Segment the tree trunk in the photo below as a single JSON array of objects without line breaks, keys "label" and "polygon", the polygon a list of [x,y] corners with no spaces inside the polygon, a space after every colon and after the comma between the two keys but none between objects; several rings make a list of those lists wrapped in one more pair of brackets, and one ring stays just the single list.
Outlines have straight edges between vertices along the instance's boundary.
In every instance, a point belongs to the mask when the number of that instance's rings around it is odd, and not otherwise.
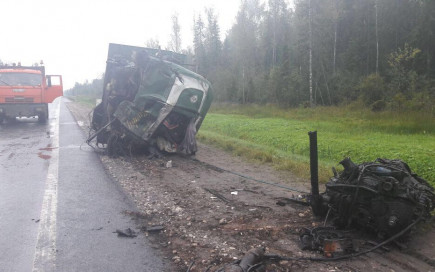
[{"label": "tree trunk", "polygon": [[314,107],[313,95],[312,76],[312,31],[311,26],[311,0],[309,0],[309,83],[310,101],[310,107]]},{"label": "tree trunk", "polygon": [[375,24],[376,42],[376,75],[378,75],[379,67],[379,47],[378,30],[378,8],[377,3],[378,5],[378,0],[375,0]]},{"label": "tree trunk", "polygon": [[367,76],[371,73],[370,70],[370,30],[371,32],[370,25],[370,18],[371,6],[369,3],[367,6],[366,20],[364,20],[366,27],[365,26],[367,42],[366,49],[366,71],[365,75]]},{"label": "tree trunk", "polygon": [[275,67],[276,63],[276,43],[277,45],[276,38],[276,18],[277,14],[275,9],[273,15],[274,16],[273,21],[273,42],[272,47],[273,45],[272,54],[272,67]]},{"label": "tree trunk", "polygon": [[243,64],[242,73],[242,104],[245,104],[245,67]]},{"label": "tree trunk", "polygon": [[336,53],[337,37],[337,26],[338,22],[335,23],[334,37],[334,41],[333,56],[333,75],[335,75],[336,71]]},{"label": "tree trunk", "polygon": [[[329,104],[332,105],[332,102],[330,93],[328,84],[328,80],[327,80],[325,71],[323,63],[323,61],[321,62],[321,66],[323,74],[323,75],[325,82],[326,87],[329,100]],[[322,98],[322,102],[324,105],[323,97],[320,98]]]}]

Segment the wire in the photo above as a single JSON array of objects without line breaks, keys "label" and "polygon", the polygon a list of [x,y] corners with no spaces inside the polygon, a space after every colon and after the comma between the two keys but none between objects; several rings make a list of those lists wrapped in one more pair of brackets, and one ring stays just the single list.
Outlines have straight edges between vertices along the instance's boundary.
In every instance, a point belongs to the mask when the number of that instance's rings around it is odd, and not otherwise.
[{"label": "wire", "polygon": [[330,214],[332,207],[332,205],[329,205],[328,204],[329,208],[326,215],[323,226],[326,227],[326,224]]},{"label": "wire", "polygon": [[250,266],[248,270],[246,271],[249,272],[254,271],[255,270],[262,265],[264,264],[261,263],[260,263]]},{"label": "wire", "polygon": [[192,262],[188,268],[189,269],[185,272],[190,272],[191,270],[191,269],[195,263],[195,260],[193,261]]},{"label": "wire", "polygon": [[208,266],[206,270],[203,272],[207,272],[214,266],[211,265],[209,266]]},{"label": "wire", "polygon": [[[301,193],[305,194],[309,194],[309,192],[304,191],[294,188],[278,184],[262,180],[261,180],[248,176],[229,170],[213,165],[212,164],[213,168],[220,170],[218,171],[220,171],[229,173],[243,178],[251,180],[257,182],[273,186]],[[207,163],[199,160],[195,158],[192,158],[192,160],[200,163],[206,165],[211,165]]]}]

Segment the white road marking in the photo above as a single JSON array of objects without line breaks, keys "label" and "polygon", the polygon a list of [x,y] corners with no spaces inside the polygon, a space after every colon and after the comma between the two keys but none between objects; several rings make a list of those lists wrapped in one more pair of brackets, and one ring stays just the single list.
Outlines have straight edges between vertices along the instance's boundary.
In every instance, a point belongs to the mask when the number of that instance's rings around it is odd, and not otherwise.
[{"label": "white road marking", "polygon": [[78,145],[74,144],[66,145],[59,148],[63,149],[78,149],[87,151],[88,150],[94,150],[93,148],[84,143],[82,145]]},{"label": "white road marking", "polygon": [[81,127],[85,126],[85,123],[84,122],[79,120],[80,121],[72,122],[66,122],[60,124],[62,125],[79,125]]},{"label": "white road marking", "polygon": [[64,123],[60,123],[60,125],[75,125],[78,123],[74,122],[62,122]]},{"label": "white road marking", "polygon": [[[57,205],[57,192],[58,180],[59,158],[59,148],[54,148],[52,152],[45,185],[45,189],[40,218],[38,236],[36,245],[32,272],[37,272],[42,271],[46,272],[55,271],[56,251],[56,227]],[[52,139],[52,147],[59,147],[59,127],[60,105],[60,100],[54,112],[54,118],[50,125],[53,134]]]}]

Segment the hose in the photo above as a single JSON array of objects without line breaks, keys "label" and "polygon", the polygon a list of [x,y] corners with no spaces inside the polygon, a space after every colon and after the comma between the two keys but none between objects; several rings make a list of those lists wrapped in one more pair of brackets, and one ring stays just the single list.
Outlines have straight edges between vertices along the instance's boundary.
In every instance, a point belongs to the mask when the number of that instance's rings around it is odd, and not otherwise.
[{"label": "hose", "polygon": [[395,240],[407,232],[419,222],[423,219],[423,212],[416,220],[406,227],[401,231],[391,237],[380,243],[367,250],[356,253],[341,256],[330,258],[305,257],[289,257],[277,255],[264,255],[270,260],[276,260],[301,261],[306,260],[311,261],[322,262],[337,261],[357,257],[371,252]]}]

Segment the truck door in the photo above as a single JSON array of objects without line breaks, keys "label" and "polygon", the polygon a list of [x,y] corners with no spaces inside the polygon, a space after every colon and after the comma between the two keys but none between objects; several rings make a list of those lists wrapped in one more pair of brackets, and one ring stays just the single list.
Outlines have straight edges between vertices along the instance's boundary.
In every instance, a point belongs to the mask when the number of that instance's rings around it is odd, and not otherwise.
[{"label": "truck door", "polygon": [[46,78],[46,86],[44,92],[44,103],[50,103],[56,98],[63,95],[62,75],[47,75]]}]

